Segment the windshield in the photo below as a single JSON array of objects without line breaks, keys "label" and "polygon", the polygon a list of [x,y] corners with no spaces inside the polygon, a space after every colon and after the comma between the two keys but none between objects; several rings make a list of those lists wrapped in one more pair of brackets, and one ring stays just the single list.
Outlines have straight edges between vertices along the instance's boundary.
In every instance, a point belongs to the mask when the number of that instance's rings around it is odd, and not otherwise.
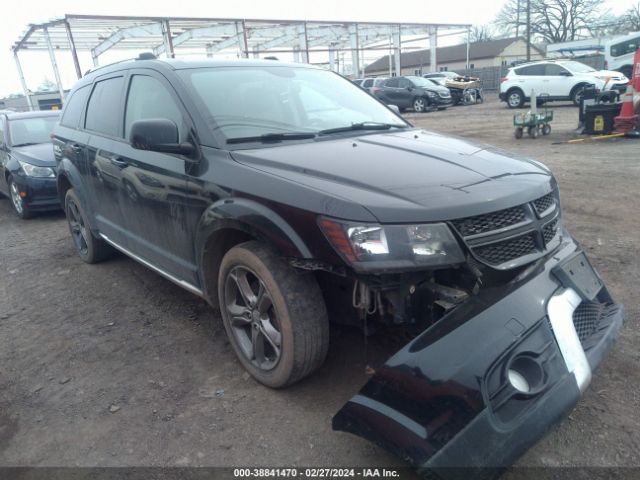
[{"label": "windshield", "polygon": [[16,146],[34,144],[47,143],[51,141],[50,135],[58,121],[58,116],[49,116],[45,117],[38,117],[18,119],[9,120],[9,130],[10,142],[12,146]]},{"label": "windshield", "polygon": [[213,131],[222,134],[226,139],[261,136],[275,133],[308,132],[314,133],[365,123],[390,124],[401,127],[409,126],[388,109],[350,81],[328,71],[304,67],[286,66],[241,66],[237,67],[219,67],[184,70],[180,73],[193,90],[211,124]]},{"label": "windshield", "polygon": [[567,62],[560,64],[572,72],[579,73],[586,73],[595,72],[596,70],[589,66],[579,62],[575,61],[571,61]]}]

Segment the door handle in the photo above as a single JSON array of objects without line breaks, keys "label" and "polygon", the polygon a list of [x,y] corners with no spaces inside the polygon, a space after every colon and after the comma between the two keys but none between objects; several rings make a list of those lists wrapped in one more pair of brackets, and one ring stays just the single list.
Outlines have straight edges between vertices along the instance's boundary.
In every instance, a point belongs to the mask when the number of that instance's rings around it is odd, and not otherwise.
[{"label": "door handle", "polygon": [[126,162],[121,160],[120,157],[115,156],[117,157],[112,157],[110,158],[110,162],[111,164],[120,168],[124,168],[128,165],[127,164]]},{"label": "door handle", "polygon": [[75,143],[70,146],[73,153],[78,154],[80,154],[82,151],[82,145]]}]

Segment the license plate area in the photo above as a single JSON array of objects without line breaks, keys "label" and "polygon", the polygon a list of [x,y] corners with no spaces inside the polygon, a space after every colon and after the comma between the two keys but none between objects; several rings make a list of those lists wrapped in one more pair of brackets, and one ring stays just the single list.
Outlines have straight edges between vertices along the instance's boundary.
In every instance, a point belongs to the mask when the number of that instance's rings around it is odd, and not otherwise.
[{"label": "license plate area", "polygon": [[598,275],[593,268],[583,252],[578,252],[563,261],[552,270],[554,274],[566,288],[570,288],[576,291],[580,295],[583,300],[592,301],[601,289],[603,285]]}]

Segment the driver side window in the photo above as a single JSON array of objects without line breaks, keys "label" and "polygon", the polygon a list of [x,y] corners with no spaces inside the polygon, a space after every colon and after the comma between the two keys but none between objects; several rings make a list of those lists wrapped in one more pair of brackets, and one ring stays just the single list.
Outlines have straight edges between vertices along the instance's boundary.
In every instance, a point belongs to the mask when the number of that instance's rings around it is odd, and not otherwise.
[{"label": "driver side window", "polygon": [[180,141],[183,141],[186,135],[186,125],[181,111],[178,105],[172,96],[163,84],[156,78],[144,75],[134,75],[131,80],[127,100],[125,118],[125,139],[129,140],[131,127],[134,122],[138,120],[163,118],[171,120],[177,125],[180,135]]}]

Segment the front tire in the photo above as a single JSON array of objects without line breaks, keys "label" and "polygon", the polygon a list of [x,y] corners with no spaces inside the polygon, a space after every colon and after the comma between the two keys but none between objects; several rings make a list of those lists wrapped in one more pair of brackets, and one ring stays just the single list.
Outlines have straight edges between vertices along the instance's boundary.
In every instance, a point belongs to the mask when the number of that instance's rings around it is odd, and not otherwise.
[{"label": "front tire", "polygon": [[218,292],[223,323],[231,344],[242,365],[260,383],[273,388],[280,388],[293,384],[310,374],[323,363],[327,353],[329,341],[329,329],[326,309],[322,295],[314,276],[306,272],[300,272],[289,266],[267,247],[256,241],[250,241],[236,246],[227,252],[221,263],[218,280]]},{"label": "front tire", "polygon": [[34,217],[33,213],[20,195],[20,190],[16,183],[11,175],[7,178],[7,182],[9,189],[9,195],[13,209],[17,216],[24,220]]},{"label": "front tire", "polygon": [[415,98],[412,105],[413,107],[414,112],[418,113],[422,113],[425,112],[428,106],[428,101],[423,97],[418,97],[416,98]]},{"label": "front tire", "polygon": [[83,261],[90,264],[97,263],[109,257],[113,251],[111,247],[103,240],[95,237],[91,231],[84,211],[78,198],[73,189],[69,189],[66,193],[65,198],[65,212],[69,226],[70,231],[75,248],[78,254]]},{"label": "front tire", "polygon": [[577,85],[571,93],[571,100],[575,106],[579,106],[583,95],[584,93],[585,85]]}]

